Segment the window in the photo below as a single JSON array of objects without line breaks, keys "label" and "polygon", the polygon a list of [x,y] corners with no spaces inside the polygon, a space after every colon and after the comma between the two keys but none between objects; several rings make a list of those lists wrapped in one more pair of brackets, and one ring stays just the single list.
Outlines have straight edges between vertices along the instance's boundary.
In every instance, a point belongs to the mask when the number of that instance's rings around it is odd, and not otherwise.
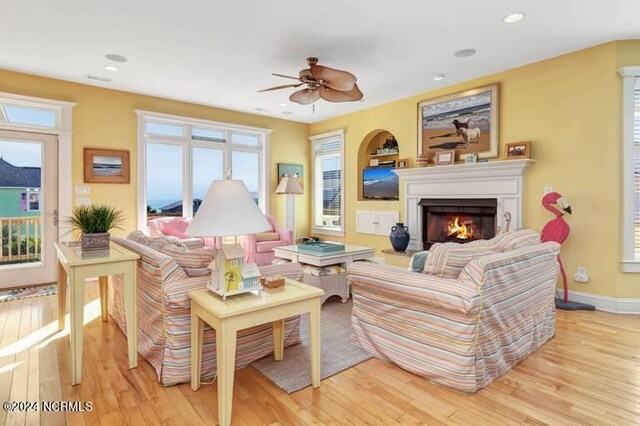
[{"label": "window", "polygon": [[33,192],[33,190],[29,190],[21,194],[22,202],[22,211],[31,212],[35,212],[40,211],[40,192]]},{"label": "window", "polygon": [[626,67],[619,70],[623,80],[623,174],[623,252],[622,267],[624,272],[633,272],[640,273],[640,66],[636,67]]},{"label": "window", "polygon": [[267,198],[265,169],[264,162],[269,130],[239,126],[141,111],[137,111],[140,131],[139,152],[144,153],[138,158],[140,168],[143,172],[138,199],[139,209],[139,227],[145,229],[147,220],[159,216],[179,216],[190,217],[196,213],[212,182],[229,176],[243,181],[262,210],[267,211]]},{"label": "window", "polygon": [[328,133],[311,137],[313,157],[313,191],[312,195],[313,205],[313,228],[315,232],[339,236],[344,236],[344,190],[343,143],[344,135],[342,130]]},{"label": "window", "polygon": [[50,109],[34,106],[27,104],[3,102],[0,105],[0,123],[4,122],[17,125],[25,125],[38,127],[53,128],[58,127],[58,121],[59,111],[56,109]]}]

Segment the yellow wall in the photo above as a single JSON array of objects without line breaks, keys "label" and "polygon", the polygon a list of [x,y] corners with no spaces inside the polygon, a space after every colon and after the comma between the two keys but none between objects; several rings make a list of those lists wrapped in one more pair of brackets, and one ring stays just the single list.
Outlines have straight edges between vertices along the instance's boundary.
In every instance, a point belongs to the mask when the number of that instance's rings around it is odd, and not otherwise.
[{"label": "yellow wall", "polygon": [[[280,223],[284,223],[284,196],[275,194],[278,162],[303,164],[305,173],[309,172],[310,145],[307,138],[309,127],[305,124],[210,107],[107,89],[25,74],[0,70],[0,92],[47,98],[75,102],[76,106],[73,110],[73,185],[83,184],[83,147],[94,147],[130,150],[131,159],[131,183],[127,185],[105,184],[90,184],[92,202],[113,204],[123,209],[127,220],[126,229],[136,228],[136,195],[138,179],[136,163],[137,122],[134,110],[138,109],[229,123],[273,129],[270,138],[269,162],[270,178],[270,209]],[[305,194],[296,197],[296,227],[299,234],[305,233],[309,227],[309,210],[310,200],[308,184],[305,184]]]},{"label": "yellow wall", "polygon": [[[91,185],[93,202],[116,202],[126,212],[128,229],[135,227],[136,193],[136,118],[133,110],[138,109],[273,129],[270,148],[271,211],[282,224],[284,216],[284,199],[274,194],[278,162],[304,164],[306,176],[310,171],[310,151],[307,136],[341,128],[346,130],[346,241],[381,249],[389,247],[388,238],[355,233],[355,210],[399,210],[403,219],[401,202],[358,201],[358,152],[361,141],[374,130],[383,129],[390,131],[398,140],[401,158],[415,159],[417,150],[417,102],[496,82],[500,84],[500,129],[501,151],[505,142],[532,140],[535,165],[528,170],[525,180],[525,226],[538,230],[552,217],[539,205],[545,184],[551,184],[571,202],[575,214],[568,219],[573,231],[562,253],[572,289],[606,296],[640,298],[640,276],[620,272],[621,230],[621,83],[616,71],[622,65],[640,65],[640,40],[609,43],[368,109],[311,125],[95,87],[13,72],[0,70],[0,91],[75,102],[73,132],[73,185],[82,184],[82,149],[88,146],[131,150],[132,180],[130,185]],[[310,179],[305,179],[305,194],[296,198],[296,222],[298,235],[310,230]],[[591,276],[589,284],[575,283],[571,278],[577,266],[586,266]],[[389,263],[404,265],[407,259],[385,255]]]},{"label": "yellow wall", "polygon": [[[346,241],[383,249],[390,246],[388,238],[355,233],[355,211],[359,209],[376,210],[399,210],[404,219],[401,202],[357,201],[358,183],[357,155],[360,143],[374,129],[387,129],[397,137],[401,157],[409,157],[412,165],[417,153],[417,102],[497,82],[500,86],[500,154],[505,143],[526,140],[532,140],[532,157],[537,162],[526,172],[524,226],[539,230],[553,217],[540,204],[545,184],[551,184],[572,203],[574,215],[568,218],[573,233],[564,245],[562,255],[572,289],[602,295],[617,297],[640,297],[640,276],[622,273],[619,266],[621,239],[620,219],[621,193],[621,83],[615,69],[622,65],[640,64],[640,41],[609,43],[386,104],[311,125],[311,135],[345,128],[346,182]],[[586,266],[592,280],[586,284],[575,283],[571,277],[578,266]],[[406,260],[385,256],[395,264],[406,264]]]}]

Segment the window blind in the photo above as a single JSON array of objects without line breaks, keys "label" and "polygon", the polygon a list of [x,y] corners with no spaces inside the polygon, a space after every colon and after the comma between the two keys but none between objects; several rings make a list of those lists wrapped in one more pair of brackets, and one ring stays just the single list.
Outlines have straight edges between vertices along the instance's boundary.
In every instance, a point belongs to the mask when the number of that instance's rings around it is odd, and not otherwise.
[{"label": "window blind", "polygon": [[342,228],[342,189],[343,185],[342,154],[342,150],[343,142],[341,137],[336,136],[318,140],[314,142],[315,168],[315,226],[329,229],[333,228],[338,230]]}]

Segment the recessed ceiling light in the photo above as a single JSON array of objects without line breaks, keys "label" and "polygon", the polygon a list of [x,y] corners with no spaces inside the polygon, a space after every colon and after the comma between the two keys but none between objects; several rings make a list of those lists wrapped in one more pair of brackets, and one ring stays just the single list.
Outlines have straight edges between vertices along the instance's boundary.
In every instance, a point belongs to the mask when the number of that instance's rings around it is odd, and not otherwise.
[{"label": "recessed ceiling light", "polygon": [[478,52],[474,49],[469,48],[467,49],[463,49],[455,52],[454,55],[456,57],[460,58],[464,58],[472,56],[476,54]]},{"label": "recessed ceiling light", "polygon": [[291,111],[282,111],[282,115],[293,115],[293,112]]},{"label": "recessed ceiling light", "polygon": [[129,60],[125,57],[121,55],[117,54],[106,54],[105,57],[107,59],[115,62],[124,63],[128,61]]},{"label": "recessed ceiling light", "polygon": [[104,66],[104,70],[111,72],[118,72],[119,70],[120,69],[115,66],[111,65],[106,65],[108,66]]},{"label": "recessed ceiling light", "polygon": [[516,23],[524,19],[525,15],[526,14],[522,13],[518,12],[519,13],[513,13],[508,15],[503,18],[503,22],[507,24],[511,24]]},{"label": "recessed ceiling light", "polygon": [[286,107],[289,105],[285,103],[281,103],[280,106],[281,107]]},{"label": "recessed ceiling light", "polygon": [[443,80],[446,76],[446,74],[440,73],[435,73],[437,74],[433,74],[432,79],[433,77],[433,81],[438,81]]}]

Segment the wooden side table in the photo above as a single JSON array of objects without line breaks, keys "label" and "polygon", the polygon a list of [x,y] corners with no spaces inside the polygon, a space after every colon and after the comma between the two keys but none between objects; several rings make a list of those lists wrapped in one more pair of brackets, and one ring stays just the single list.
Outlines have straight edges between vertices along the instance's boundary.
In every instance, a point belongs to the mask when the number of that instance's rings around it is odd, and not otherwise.
[{"label": "wooden side table", "polygon": [[230,425],[231,419],[236,349],[237,331],[266,323],[272,323],[274,340],[274,360],[282,360],[284,351],[284,319],[309,312],[310,316],[310,334],[312,387],[316,388],[320,386],[320,301],[323,291],[299,282],[287,279],[283,289],[265,290],[259,293],[247,293],[229,297],[224,301],[207,289],[190,290],[191,306],[191,364],[192,373],[191,386],[195,392],[200,386],[204,321],[216,330],[216,339],[218,402],[219,425]]},{"label": "wooden side table", "polygon": [[137,368],[137,327],[136,280],[138,255],[112,242],[109,252],[82,253],[80,247],[67,245],[63,243],[54,243],[58,259],[58,330],[64,330],[65,324],[67,281],[70,289],[70,332],[71,384],[75,385],[81,383],[83,336],[85,279],[99,276],[102,321],[107,321],[108,316],[107,307],[107,276],[118,274],[124,274],[124,298],[127,331],[129,368]]}]

